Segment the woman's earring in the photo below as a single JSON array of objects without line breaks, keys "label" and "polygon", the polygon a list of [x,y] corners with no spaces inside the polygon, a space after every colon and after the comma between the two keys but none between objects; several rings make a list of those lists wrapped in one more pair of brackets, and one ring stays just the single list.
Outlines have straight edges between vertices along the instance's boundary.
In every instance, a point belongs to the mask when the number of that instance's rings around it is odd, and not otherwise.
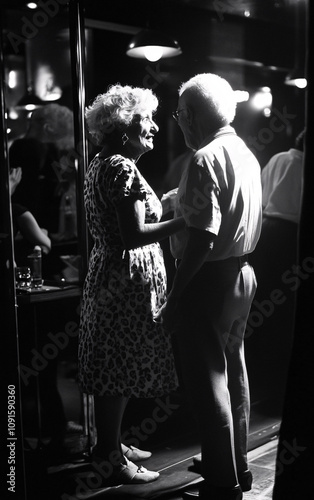
[{"label": "woman's earring", "polygon": [[124,133],[122,137],[122,141],[123,147],[129,139],[129,137]]}]

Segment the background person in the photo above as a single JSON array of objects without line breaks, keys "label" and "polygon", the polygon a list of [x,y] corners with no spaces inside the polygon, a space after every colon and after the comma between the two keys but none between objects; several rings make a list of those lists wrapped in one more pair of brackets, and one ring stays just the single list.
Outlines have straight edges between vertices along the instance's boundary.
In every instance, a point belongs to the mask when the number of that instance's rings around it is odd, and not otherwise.
[{"label": "background person", "polygon": [[[27,257],[28,255],[36,245],[41,247],[43,254],[48,254],[51,249],[51,241],[45,229],[40,228],[33,214],[25,207],[16,203],[12,203],[13,230],[15,241],[15,258],[18,265],[27,265]],[[9,176],[10,194],[13,195],[22,178],[22,170],[20,167],[15,169],[11,169]]]},{"label": "background person", "polygon": [[156,480],[159,474],[136,465],[131,460],[146,459],[151,454],[136,449],[128,448],[121,443],[121,424],[125,408],[130,397],[155,397],[171,392],[177,385],[170,337],[160,325],[154,323],[153,315],[166,299],[166,275],[162,253],[158,241],[183,228],[183,218],[159,223],[162,212],[161,202],[140,173],[136,164],[141,155],[153,149],[154,136],[158,129],[153,117],[158,105],[157,97],[148,89],[135,88],[117,84],[96,98],[86,111],[86,119],[91,136],[103,149],[91,162],[86,176],[84,192],[87,221],[94,244],[90,257],[88,273],[84,285],[81,317],[79,351],[79,380],[83,391],[94,396],[95,417],[97,432],[97,444],[92,457],[97,461],[107,461],[114,466],[109,484],[140,483]]},{"label": "background person", "polygon": [[[24,137],[15,140],[10,147],[9,153],[10,169],[22,167],[22,178],[12,198],[13,202],[27,207],[37,220],[40,226],[46,228],[49,233],[57,233],[59,225],[59,208],[62,191],[62,182],[63,178],[58,169],[62,157],[74,147],[73,126],[73,113],[69,108],[53,103],[37,108],[32,112],[27,131]],[[65,182],[65,190],[68,183]]]},{"label": "background person", "polygon": [[[260,239],[251,258],[259,285],[251,311],[253,325],[255,311],[261,319],[254,328],[254,334],[246,340],[249,370],[252,374],[252,382],[258,399],[267,399],[269,393],[264,391],[271,383],[273,398],[269,405],[271,411],[281,411],[284,397],[284,391],[293,339],[294,319],[296,292],[295,284],[291,277],[297,264],[298,231],[300,219],[303,184],[303,150],[305,129],[296,138],[294,147],[273,156],[262,170],[262,193],[263,219]],[[281,295],[279,303],[271,304],[272,293],[277,290]],[[267,370],[261,369],[267,365]],[[260,376],[263,372],[262,381]]]},{"label": "background person", "polygon": [[167,302],[160,313],[165,326],[173,332],[178,371],[199,423],[202,455],[201,470],[204,480],[197,491],[188,491],[184,496],[220,500],[242,498],[242,492],[251,489],[252,475],[248,469],[247,448],[250,402],[243,341],[245,326],[256,287],[254,271],[248,263],[247,255],[253,251],[259,236],[261,221],[261,193],[260,168],[256,159],[230,125],[235,115],[236,105],[233,91],[228,82],[214,74],[199,74],[183,84],[179,91],[178,109],[174,114],[183,133],[186,145],[194,150],[194,154],[180,181],[176,202],[175,217],[183,215],[188,229],[171,236],[172,255],[177,259],[177,270]]}]

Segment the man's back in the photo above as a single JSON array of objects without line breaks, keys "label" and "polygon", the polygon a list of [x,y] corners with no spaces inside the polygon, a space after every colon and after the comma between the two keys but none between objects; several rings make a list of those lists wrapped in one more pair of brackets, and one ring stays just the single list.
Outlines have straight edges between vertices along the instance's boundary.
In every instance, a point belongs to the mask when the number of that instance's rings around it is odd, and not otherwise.
[{"label": "man's back", "polygon": [[[216,235],[213,248],[208,256],[208,260],[218,260],[225,259],[231,256],[240,256],[253,251],[255,247],[260,234],[261,220],[261,194],[260,167],[255,157],[237,135],[232,127],[224,127],[203,143],[192,159],[186,173],[181,180],[178,195],[179,209],[183,214],[189,226],[208,231]],[[183,242],[177,241],[185,237],[182,233],[172,236],[173,246],[178,247],[183,246]],[[174,257],[180,258],[179,254]]]}]

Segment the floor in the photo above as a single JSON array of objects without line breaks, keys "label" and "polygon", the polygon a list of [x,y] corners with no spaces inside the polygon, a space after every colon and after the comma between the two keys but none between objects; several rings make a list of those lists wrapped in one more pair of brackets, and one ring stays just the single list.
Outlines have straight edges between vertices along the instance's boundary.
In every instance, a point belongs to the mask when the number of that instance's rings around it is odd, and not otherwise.
[{"label": "floor", "polygon": [[265,444],[250,452],[249,453],[249,460],[250,468],[253,472],[254,480],[253,487],[251,491],[244,494],[244,499],[247,500],[255,499],[262,500],[271,500],[273,487],[276,464],[276,456],[278,441],[277,437]]},{"label": "floor", "polygon": [[[99,481],[101,475],[92,468],[86,452],[88,445],[87,439],[79,426],[72,425],[66,439],[67,455],[60,460],[50,461],[41,452],[29,454],[27,460],[29,500],[42,500],[44,492],[46,500],[116,500],[122,499],[139,500],[144,499],[157,500],[182,500],[182,490],[197,484],[202,477],[193,470],[192,458],[200,452],[198,437],[193,428],[193,419],[188,408],[179,396],[178,399],[167,401],[155,400],[152,407],[144,401],[139,417],[138,407],[130,407],[126,415],[127,422],[135,424],[127,430],[130,437],[130,429],[136,428],[141,430],[143,439],[140,448],[153,450],[153,456],[143,464],[147,469],[160,471],[160,476],[157,481],[144,485],[126,485],[108,488],[101,487]],[[280,421],[277,412],[273,412],[269,405],[257,402],[252,404],[249,443],[249,464],[254,476],[253,490],[244,494],[244,500],[256,499],[261,500],[271,500],[274,477],[277,443]],[[62,390],[66,392],[68,401],[67,414],[68,418],[76,418],[75,405],[77,405],[76,388],[74,382],[68,379]],[[157,403],[168,417],[162,424],[154,427],[149,416],[153,414]],[[142,434],[146,431],[147,435]]]},{"label": "floor", "polygon": [[[155,451],[154,456],[143,464],[150,469],[160,471],[160,477],[156,482],[145,485],[126,485],[108,488],[100,487],[98,483],[92,481],[89,471],[84,463],[75,462],[60,466],[53,466],[49,468],[48,485],[50,482],[50,497],[47,491],[46,498],[55,500],[94,499],[114,500],[122,499],[139,500],[144,499],[157,500],[182,500],[182,491],[196,485],[202,478],[192,470],[192,458],[199,450],[199,445],[191,443],[188,438],[186,443],[172,445]],[[267,442],[249,452],[249,465],[254,477],[253,490],[244,494],[244,500],[272,500],[277,446],[277,437],[273,437]]]},{"label": "floor", "polygon": [[[142,400],[129,403],[125,414],[123,433],[124,438],[137,447],[152,450],[153,456],[144,464],[148,469],[160,471],[159,480],[145,485],[136,485],[105,488],[101,486],[89,460],[90,441],[83,426],[90,417],[85,401],[81,396],[76,381],[77,368],[76,363],[77,347],[75,342],[59,353],[57,366],[49,364],[50,371],[42,371],[41,375],[48,398],[44,398],[48,407],[42,409],[42,418],[39,419],[37,383],[31,398],[26,397],[23,415],[27,500],[113,500],[117,499],[181,500],[183,491],[187,486],[200,481],[202,477],[192,469],[193,457],[200,453],[200,446],[192,413],[182,394],[177,393],[168,398],[157,398],[153,400]],[[254,397],[252,399],[249,441],[249,463],[254,475],[254,486],[252,491],[244,494],[244,499],[270,500],[272,496],[276,456],[277,439],[280,425],[280,411],[275,407],[276,401],[269,401],[270,387],[266,387],[265,392],[259,390],[252,380]],[[69,426],[62,450],[47,450],[45,439],[51,430],[57,426],[56,415],[56,399],[52,399],[52,393],[57,394],[66,415]],[[56,375],[56,382],[49,377],[50,372]],[[41,434],[43,446],[38,444]],[[138,439],[138,443],[131,442],[133,438]],[[43,324],[46,319],[43,313]]]}]

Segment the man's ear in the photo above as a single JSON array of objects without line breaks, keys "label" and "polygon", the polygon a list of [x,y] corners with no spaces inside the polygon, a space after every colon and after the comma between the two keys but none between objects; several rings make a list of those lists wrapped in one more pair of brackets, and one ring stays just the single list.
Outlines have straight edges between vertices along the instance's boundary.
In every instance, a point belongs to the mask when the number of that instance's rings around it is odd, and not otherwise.
[{"label": "man's ear", "polygon": [[186,107],[186,120],[189,126],[191,126],[192,125],[194,116],[193,117],[193,112],[190,108]]}]

